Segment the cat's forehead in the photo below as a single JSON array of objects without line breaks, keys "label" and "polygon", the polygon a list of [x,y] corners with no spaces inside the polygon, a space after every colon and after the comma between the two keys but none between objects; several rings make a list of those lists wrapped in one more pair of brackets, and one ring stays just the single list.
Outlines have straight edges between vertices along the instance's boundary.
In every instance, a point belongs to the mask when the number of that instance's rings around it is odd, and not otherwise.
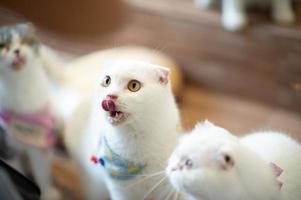
[{"label": "cat's forehead", "polygon": [[191,133],[184,136],[180,139],[180,141],[179,145],[177,149],[179,155],[183,155],[191,153],[205,154],[210,152],[214,152],[218,151],[221,147],[237,142],[237,139],[231,135],[228,131],[217,126],[212,125],[208,126],[204,125],[198,125]]},{"label": "cat's forehead", "polygon": [[131,79],[144,80],[148,80],[154,78],[157,74],[159,68],[157,66],[150,64],[138,61],[130,60],[126,60],[122,61],[117,61],[110,63],[106,64],[106,65],[102,71],[102,76],[110,75],[112,78],[123,79]]},{"label": "cat's forehead", "polygon": [[37,42],[34,29],[32,25],[30,24],[16,24],[18,25],[8,26],[4,26],[0,28],[0,42],[1,44],[5,44],[14,41],[18,41],[25,40]]},{"label": "cat's forehead", "polygon": [[185,154],[194,152],[198,152],[202,151],[203,148],[210,142],[212,138],[203,138],[202,135],[197,134],[193,133],[191,134],[186,136],[182,138],[181,139],[179,144],[178,149],[177,148],[179,154]]}]

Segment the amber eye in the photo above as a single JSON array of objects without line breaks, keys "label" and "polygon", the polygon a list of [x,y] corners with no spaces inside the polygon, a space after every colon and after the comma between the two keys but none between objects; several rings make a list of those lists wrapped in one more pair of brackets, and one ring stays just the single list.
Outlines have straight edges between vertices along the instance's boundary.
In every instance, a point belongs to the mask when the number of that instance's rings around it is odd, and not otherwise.
[{"label": "amber eye", "polygon": [[111,80],[110,76],[106,76],[103,81],[101,85],[104,87],[108,87],[110,85],[111,81]]},{"label": "amber eye", "polygon": [[135,80],[131,80],[128,84],[128,89],[132,92],[137,92],[141,87],[141,83],[139,81]]}]

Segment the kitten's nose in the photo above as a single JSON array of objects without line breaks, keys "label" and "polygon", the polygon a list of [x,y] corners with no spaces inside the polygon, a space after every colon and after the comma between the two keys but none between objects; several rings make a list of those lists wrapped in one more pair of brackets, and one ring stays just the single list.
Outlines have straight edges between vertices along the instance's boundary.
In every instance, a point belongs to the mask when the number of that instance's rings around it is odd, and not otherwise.
[{"label": "kitten's nose", "polygon": [[114,100],[115,100],[119,97],[116,95],[107,95],[108,98]]},{"label": "kitten's nose", "polygon": [[172,166],[171,171],[178,171],[179,169],[179,171],[183,170],[183,165],[178,165],[173,167]]},{"label": "kitten's nose", "polygon": [[20,50],[19,49],[15,49],[14,52],[15,54],[19,55],[20,54]]}]

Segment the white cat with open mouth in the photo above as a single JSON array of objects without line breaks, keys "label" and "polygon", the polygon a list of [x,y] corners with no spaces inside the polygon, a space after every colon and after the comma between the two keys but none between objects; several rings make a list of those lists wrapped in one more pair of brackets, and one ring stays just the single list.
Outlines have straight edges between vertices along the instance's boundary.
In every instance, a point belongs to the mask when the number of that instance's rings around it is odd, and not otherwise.
[{"label": "white cat with open mouth", "polygon": [[[181,124],[179,114],[171,88],[168,69],[139,61],[127,60],[109,62],[103,69],[97,87],[97,93],[92,99],[80,107],[67,127],[66,140],[68,148],[81,169],[88,199],[106,199],[104,188],[99,186],[104,179],[113,200],[162,199],[172,194],[174,189],[170,186],[164,173],[165,164],[175,146]],[[93,154],[92,161],[88,160]]]}]

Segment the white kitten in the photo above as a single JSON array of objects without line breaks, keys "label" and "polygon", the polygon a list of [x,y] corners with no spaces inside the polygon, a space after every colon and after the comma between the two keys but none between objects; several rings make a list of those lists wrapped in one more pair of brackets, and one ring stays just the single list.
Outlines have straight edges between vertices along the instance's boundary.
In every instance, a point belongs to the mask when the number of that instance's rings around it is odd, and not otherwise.
[{"label": "white kitten", "polygon": [[[21,24],[14,26],[0,28],[0,109],[0,117],[2,121],[7,129],[7,135],[3,136],[8,139],[7,144],[17,153],[17,158],[15,166],[21,170],[30,170],[35,180],[40,187],[42,192],[42,199],[52,199],[59,195],[51,186],[50,168],[49,163],[50,150],[55,138],[54,132],[56,117],[51,106],[48,77],[43,66],[43,61],[40,54],[40,44],[30,24]],[[28,162],[22,162],[24,156]],[[2,151],[7,151],[3,148]]]},{"label": "white kitten", "polygon": [[[257,5],[272,5],[272,13],[273,19],[277,22],[281,24],[292,24],[295,20],[295,16],[293,12],[292,5],[292,0],[222,0],[222,21],[225,28],[231,31],[236,31],[245,28],[248,22],[247,15],[246,11],[249,6]],[[209,8],[216,0],[194,0],[196,5],[203,8]]]},{"label": "white kitten", "polygon": [[[96,194],[101,188],[95,183],[101,181],[101,176],[105,174],[104,178],[110,192],[112,199],[117,200],[159,199],[167,197],[169,191],[172,195],[172,188],[164,178],[164,173],[165,163],[170,155],[175,145],[180,126],[180,121],[178,109],[171,91],[168,69],[161,67],[137,61],[129,61],[123,60],[118,62],[114,62],[104,67],[98,87],[99,88],[96,96],[91,104],[87,104],[77,111],[76,117],[67,128],[67,133],[66,142],[71,153],[84,170],[87,185],[89,190],[88,194]],[[101,194],[99,192],[97,197],[89,196],[90,199],[99,199]],[[89,159],[92,155],[96,155],[93,159],[96,164],[93,164]]]},{"label": "white kitten", "polygon": [[300,169],[301,161],[301,145],[292,139],[285,135],[277,132],[258,132],[239,139],[224,129],[216,126],[209,122],[205,122],[198,125],[193,131],[182,138],[179,145],[171,156],[167,169],[167,173],[171,182],[175,188],[185,193],[193,199],[210,200],[294,200],[299,200],[301,196],[301,173]]}]

